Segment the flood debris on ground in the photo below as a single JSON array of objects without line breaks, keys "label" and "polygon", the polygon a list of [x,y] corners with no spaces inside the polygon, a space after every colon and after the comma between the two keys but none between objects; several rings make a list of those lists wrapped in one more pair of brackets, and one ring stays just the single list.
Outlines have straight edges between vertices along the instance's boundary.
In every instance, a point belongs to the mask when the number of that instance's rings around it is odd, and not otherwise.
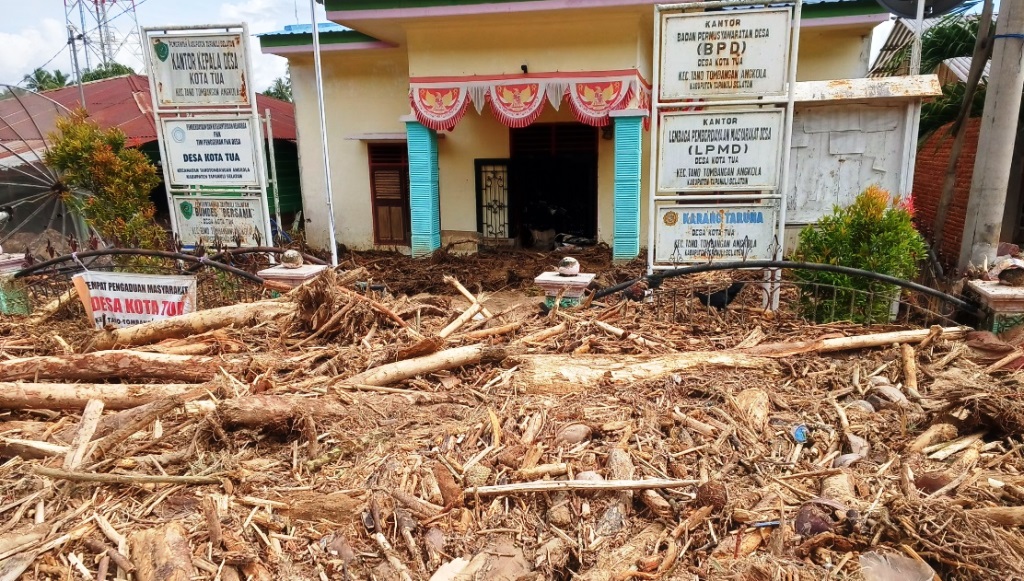
[{"label": "flood debris on ground", "polygon": [[377,293],[355,283],[384,279],[363,266],[325,275],[287,294],[120,330],[88,331],[70,321],[4,320],[0,355],[0,579],[349,579],[406,580],[849,579],[1024,579],[1024,403],[1013,357],[988,336],[955,327],[900,328],[846,324],[809,325],[787,311],[764,312],[747,296],[721,312],[699,304],[671,321],[652,313],[659,305],[613,295],[584,309],[538,310],[536,298],[501,303],[435,268],[430,293]]}]

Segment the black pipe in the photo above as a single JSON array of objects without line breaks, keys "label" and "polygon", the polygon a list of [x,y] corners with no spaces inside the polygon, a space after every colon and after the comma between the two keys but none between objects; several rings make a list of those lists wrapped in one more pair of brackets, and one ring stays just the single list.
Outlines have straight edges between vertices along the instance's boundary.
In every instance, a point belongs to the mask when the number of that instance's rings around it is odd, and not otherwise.
[{"label": "black pipe", "polygon": [[59,257],[33,265],[20,270],[13,274],[15,278],[25,277],[55,264],[72,260],[76,257],[80,259],[101,256],[125,255],[134,256],[146,256],[164,258],[174,260],[182,260],[206,265],[226,271],[261,285],[265,282],[261,277],[235,267],[212,260],[174,252],[142,249],[116,249],[109,249],[83,252]]},{"label": "black pipe", "polygon": [[623,290],[645,279],[655,288],[660,285],[663,279],[704,272],[746,269],[796,269],[831,272],[869,278],[925,294],[950,303],[976,316],[983,316],[976,306],[946,293],[920,284],[887,275],[845,266],[804,262],[765,260],[709,263],[661,271],[596,291],[594,295],[595,299]]}]

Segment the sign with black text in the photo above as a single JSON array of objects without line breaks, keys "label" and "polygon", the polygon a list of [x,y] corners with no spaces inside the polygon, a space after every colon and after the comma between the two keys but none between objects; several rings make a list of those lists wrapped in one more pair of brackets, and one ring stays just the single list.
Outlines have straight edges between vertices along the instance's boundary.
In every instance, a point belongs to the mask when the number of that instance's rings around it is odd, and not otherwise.
[{"label": "sign with black text", "polygon": [[257,163],[256,140],[250,118],[240,118],[197,117],[184,119],[162,119],[168,170],[172,186],[180,187],[193,186],[258,186],[260,182]]},{"label": "sign with black text", "polygon": [[783,111],[779,109],[752,110],[721,112],[665,113],[660,124],[660,158],[658,166],[658,190],[662,192],[701,191],[752,191],[777,189],[779,179],[779,155],[782,139]]},{"label": "sign with black text", "polygon": [[773,258],[775,237],[777,233],[778,201],[774,200],[767,203],[756,203],[717,205],[712,204],[658,205],[656,209],[657,221],[655,262],[662,264],[704,263],[718,261],[764,260]]},{"label": "sign with black text", "polygon": [[157,98],[160,105],[232,105],[245,106],[249,105],[246,69],[246,37],[239,33],[223,33],[219,34],[152,34],[147,37],[152,75],[151,80],[155,85]]},{"label": "sign with black text", "polygon": [[706,97],[784,95],[789,49],[790,10],[786,9],[773,10],[743,11],[664,15],[663,22],[660,81],[660,100],[667,101]]},{"label": "sign with black text", "polygon": [[210,246],[216,239],[226,244],[237,244],[248,247],[260,246],[264,242],[268,242],[269,238],[264,230],[265,218],[262,201],[257,197],[202,196],[174,195],[173,200],[173,208],[178,226],[178,234],[183,245],[191,247],[201,242]]},{"label": "sign with black text", "polygon": [[190,276],[135,274],[137,273],[87,271],[73,276],[73,282],[86,311],[87,317],[94,322],[96,329],[102,329],[106,326],[121,328],[194,312],[196,308],[196,278]]}]

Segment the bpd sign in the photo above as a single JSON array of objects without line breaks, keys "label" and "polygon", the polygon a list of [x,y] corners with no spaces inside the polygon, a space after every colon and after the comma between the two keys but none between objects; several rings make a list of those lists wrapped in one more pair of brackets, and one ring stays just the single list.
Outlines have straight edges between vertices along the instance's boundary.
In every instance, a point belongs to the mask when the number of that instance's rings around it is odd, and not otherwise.
[{"label": "bpd sign", "polygon": [[660,100],[664,101],[722,96],[743,97],[784,94],[788,60],[790,13],[788,9],[755,11],[737,11],[691,14],[671,14],[663,17],[663,46],[661,62]]}]

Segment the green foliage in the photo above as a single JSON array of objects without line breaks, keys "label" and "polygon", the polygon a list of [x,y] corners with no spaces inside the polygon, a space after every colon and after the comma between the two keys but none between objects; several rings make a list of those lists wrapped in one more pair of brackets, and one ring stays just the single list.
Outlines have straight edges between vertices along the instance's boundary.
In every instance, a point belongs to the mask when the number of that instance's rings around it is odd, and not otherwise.
[{"label": "green foliage", "polygon": [[[925,258],[927,250],[923,239],[913,226],[912,219],[914,210],[911,197],[900,200],[877,186],[869,186],[848,208],[837,207],[817,224],[805,227],[800,233],[794,260],[852,267],[905,279],[913,279],[918,273],[918,262]],[[818,322],[845,320],[868,324],[887,322],[892,300],[898,296],[899,287],[864,278],[828,272],[797,270],[794,275],[801,283],[800,307],[802,314]]]},{"label": "green foliage", "polygon": [[86,82],[120,76],[135,74],[134,68],[115,62],[111,62],[104,65],[99,66],[82,74],[82,82]]},{"label": "green foliage", "polygon": [[60,70],[48,71],[41,68],[37,68],[29,75],[25,75],[22,81],[28,89],[38,92],[65,87],[70,83],[70,77]]},{"label": "green foliage", "polygon": [[[936,130],[945,125],[954,121],[958,115],[964,98],[966,86],[963,82],[942,87],[942,96],[922,104],[919,131],[919,139],[922,143]],[[979,84],[973,98],[968,117],[980,117],[983,111],[986,89],[986,85]]]},{"label": "green foliage", "polygon": [[[85,111],[79,108],[69,116],[58,119],[56,132],[48,137],[52,146],[44,158],[47,165],[59,172],[63,183],[67,188],[65,201],[81,211],[90,225],[109,241],[141,248],[159,249],[164,247],[166,234],[154,221],[155,209],[149,197],[150,191],[160,183],[155,167],[144,154],[135,149],[127,147],[125,134],[115,127],[105,131],[88,119]],[[72,194],[71,190],[85,190],[89,195],[82,197]]]},{"label": "green foliage", "polygon": [[268,89],[262,92],[263,95],[289,102],[293,102],[292,87],[289,70],[283,78],[281,77],[276,78]]}]

